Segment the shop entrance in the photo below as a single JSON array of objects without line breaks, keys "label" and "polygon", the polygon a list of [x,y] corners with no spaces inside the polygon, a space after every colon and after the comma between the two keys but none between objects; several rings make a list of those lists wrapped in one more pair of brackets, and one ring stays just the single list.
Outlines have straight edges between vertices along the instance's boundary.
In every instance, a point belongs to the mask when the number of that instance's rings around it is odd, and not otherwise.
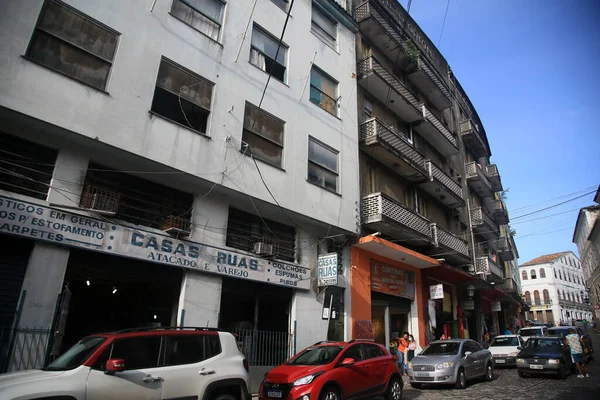
[{"label": "shop entrance", "polygon": [[[73,344],[86,335],[99,332],[109,332],[129,328],[155,326],[175,326],[183,270],[174,267],[76,249],[71,249],[65,279],[65,288],[62,293],[70,294],[68,306],[63,308],[63,316],[67,310],[66,319],[60,352],[64,352]],[[59,353],[55,347],[54,354]]]},{"label": "shop entrance", "polygon": [[388,347],[392,340],[401,336],[405,331],[410,333],[409,314],[410,314],[411,300],[403,298],[375,292],[372,292],[372,306],[371,310],[372,314],[372,323],[375,342]]}]

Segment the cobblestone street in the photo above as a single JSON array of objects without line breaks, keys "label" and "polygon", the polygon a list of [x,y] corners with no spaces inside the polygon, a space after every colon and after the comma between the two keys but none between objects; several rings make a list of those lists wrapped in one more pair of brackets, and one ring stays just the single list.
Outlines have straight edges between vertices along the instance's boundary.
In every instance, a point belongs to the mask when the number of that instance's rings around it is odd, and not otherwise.
[{"label": "cobblestone street", "polygon": [[406,377],[403,398],[405,400],[417,399],[422,400],[445,399],[492,399],[496,400],[521,399],[572,399],[583,400],[600,398],[600,334],[592,334],[593,344],[596,354],[596,359],[587,364],[591,379],[580,379],[573,375],[569,375],[565,381],[557,378],[540,376],[540,377],[519,378],[516,369],[499,369],[495,370],[496,377],[492,382],[472,381],[465,390],[458,390],[447,387],[426,387],[422,389],[415,389],[411,388]]}]

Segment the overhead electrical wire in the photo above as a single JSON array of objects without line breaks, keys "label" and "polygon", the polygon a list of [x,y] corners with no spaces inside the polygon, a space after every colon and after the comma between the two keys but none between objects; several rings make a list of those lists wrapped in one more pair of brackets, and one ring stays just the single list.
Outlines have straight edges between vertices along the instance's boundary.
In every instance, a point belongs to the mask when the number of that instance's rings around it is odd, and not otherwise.
[{"label": "overhead electrical wire", "polygon": [[440,34],[438,41],[437,47],[439,48],[441,41],[444,29],[448,11],[450,2],[450,0],[447,0],[447,4],[444,16]]},{"label": "overhead electrical wire", "polygon": [[561,205],[569,203],[580,198],[582,198],[588,195],[595,193],[596,192],[595,190],[583,194],[571,199],[552,205],[541,209],[524,214],[515,217],[511,217],[512,221],[513,220],[525,217],[531,215],[539,213],[550,209],[555,208]]}]

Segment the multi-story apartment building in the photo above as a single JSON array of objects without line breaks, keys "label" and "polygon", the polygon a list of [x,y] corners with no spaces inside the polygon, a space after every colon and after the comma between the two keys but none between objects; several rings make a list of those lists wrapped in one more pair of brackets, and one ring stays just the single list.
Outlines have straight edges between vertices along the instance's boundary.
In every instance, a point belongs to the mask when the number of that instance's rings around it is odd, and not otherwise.
[{"label": "multi-story apartment building", "polygon": [[563,322],[569,323],[576,319],[591,319],[592,315],[591,308],[586,298],[586,287],[581,264],[573,252],[568,251],[544,255],[520,265],[521,285],[526,303],[531,307],[527,319],[556,324]]},{"label": "multi-story apartment building", "polygon": [[169,1],[10,0],[1,2],[0,119],[0,313],[2,370],[36,367],[87,333],[151,325],[215,326],[240,332],[240,343],[252,365],[276,365],[296,349],[329,337],[346,339],[347,269],[338,264],[339,282],[336,290],[329,290],[338,310],[329,321],[322,319],[323,291],[317,287],[317,255],[338,252],[357,231],[358,167],[355,42],[357,26],[345,1],[237,0]]},{"label": "multi-story apartment building", "polygon": [[579,212],[574,231],[573,240],[577,247],[582,267],[584,279],[586,286],[587,295],[594,310],[594,317],[599,324],[600,322],[600,221],[600,185],[594,197],[596,205],[582,208]]},{"label": "multi-story apartment building", "polygon": [[352,254],[352,314],[354,335],[370,334],[371,329],[376,340],[383,343],[404,329],[418,334],[422,344],[444,332],[455,337],[471,337],[480,341],[485,330],[502,330],[519,312],[518,280],[514,279],[516,247],[507,227],[508,212],[500,195],[503,189],[497,166],[490,162],[491,152],[486,133],[474,107],[444,58],[425,34],[397,1],[367,0],[356,5],[354,16],[360,27],[356,40],[360,158],[360,205],[363,234]]}]

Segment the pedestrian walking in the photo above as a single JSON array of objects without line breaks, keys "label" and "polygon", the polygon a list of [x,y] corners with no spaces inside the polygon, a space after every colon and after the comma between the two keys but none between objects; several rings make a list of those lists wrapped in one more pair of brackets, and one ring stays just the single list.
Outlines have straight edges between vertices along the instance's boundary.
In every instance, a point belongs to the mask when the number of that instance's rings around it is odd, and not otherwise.
[{"label": "pedestrian walking", "polygon": [[586,353],[590,350],[586,347],[582,338],[576,333],[574,329],[568,329],[569,334],[565,337],[570,347],[572,358],[576,365],[578,372],[577,378],[590,378],[589,374],[585,365],[584,352]]},{"label": "pedestrian walking", "polygon": [[405,331],[403,335],[398,341],[397,353],[398,357],[398,364],[400,368],[402,375],[406,375],[406,367],[404,354],[406,350],[408,347],[408,339],[409,333]]}]

